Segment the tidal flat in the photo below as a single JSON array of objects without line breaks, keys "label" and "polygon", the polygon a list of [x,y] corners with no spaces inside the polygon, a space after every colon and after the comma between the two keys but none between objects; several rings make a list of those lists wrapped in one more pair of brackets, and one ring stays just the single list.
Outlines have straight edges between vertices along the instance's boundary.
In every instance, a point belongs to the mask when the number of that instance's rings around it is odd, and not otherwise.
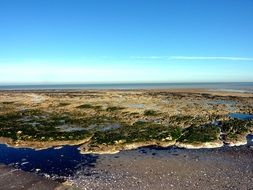
[{"label": "tidal flat", "polygon": [[[175,146],[187,148],[211,148],[220,147],[224,145],[239,145],[246,144],[246,136],[252,134],[253,122],[251,117],[253,112],[253,93],[247,93],[212,91],[201,89],[170,89],[166,90],[56,90],[0,91],[0,141],[10,146],[41,149],[65,145],[81,145],[80,149],[81,153],[115,153],[120,151],[153,145],[162,147]],[[242,119],[235,116],[239,114],[242,118],[243,114],[249,119]]]}]

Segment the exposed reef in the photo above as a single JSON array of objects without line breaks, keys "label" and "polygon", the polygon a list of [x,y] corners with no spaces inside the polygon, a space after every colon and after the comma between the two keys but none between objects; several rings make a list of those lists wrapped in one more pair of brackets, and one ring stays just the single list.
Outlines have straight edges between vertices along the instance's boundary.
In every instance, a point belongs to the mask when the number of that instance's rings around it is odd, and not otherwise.
[{"label": "exposed reef", "polygon": [[80,149],[82,153],[115,153],[123,150],[134,149],[140,147],[153,145],[165,147],[170,146],[175,146],[187,148],[210,148],[219,147],[225,145],[236,146],[246,143],[246,136],[252,133],[253,127],[253,123],[252,119],[243,120],[230,117],[230,113],[253,114],[253,94],[247,93],[210,92],[205,90],[187,90],[117,90],[75,91],[66,90],[64,91],[4,91],[0,92],[0,141],[11,146],[20,147],[29,147],[37,149],[66,145],[81,145]]}]

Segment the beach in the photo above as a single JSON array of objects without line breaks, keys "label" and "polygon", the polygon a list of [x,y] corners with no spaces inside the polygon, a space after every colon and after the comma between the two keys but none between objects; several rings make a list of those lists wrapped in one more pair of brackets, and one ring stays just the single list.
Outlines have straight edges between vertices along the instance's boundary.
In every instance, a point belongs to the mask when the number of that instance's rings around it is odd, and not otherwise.
[{"label": "beach", "polygon": [[32,173],[24,172],[18,169],[0,164],[0,189],[3,190],[54,190],[67,190],[67,188],[60,184],[56,182],[49,179],[47,179]]},{"label": "beach", "polygon": [[159,190],[166,189],[176,190],[185,189],[201,189],[205,190],[218,189],[248,190],[252,189],[253,177],[253,147],[245,147],[241,147],[192,150],[172,148],[170,149],[148,148],[141,148],[137,150],[129,151],[124,151],[114,155],[102,155],[97,161],[94,168],[89,171],[92,174],[84,176],[85,172],[80,169],[77,173],[69,182],[81,189],[129,189],[136,189],[150,190],[155,189]]},{"label": "beach", "polygon": [[115,190],[120,189],[124,190],[131,189],[135,190],[139,189],[143,190],[160,189],[176,190],[187,189],[203,189],[205,190],[218,189],[230,190],[229,189],[251,190],[253,181],[253,146],[230,147],[226,147],[214,149],[179,149],[175,147],[166,148],[152,147],[141,148],[134,150],[125,151],[115,154],[107,154],[99,155],[94,163],[90,165],[85,165],[81,167],[77,167],[71,175],[65,178],[62,185],[54,180],[58,178],[51,178],[34,172],[30,173],[24,172],[14,167],[0,166],[0,189],[9,190],[33,189],[40,190],[87,190],[96,189],[101,190],[110,189]]},{"label": "beach", "polygon": [[238,1],[234,0],[188,0],[183,1],[171,0],[26,0],[0,0],[0,186],[0,190],[253,190],[253,23],[253,0]]},{"label": "beach", "polygon": [[[88,90],[62,89],[4,90],[0,91],[0,118],[1,128],[0,163],[9,166],[0,170],[0,175],[5,176],[6,171],[19,170],[9,177],[21,176],[17,181],[22,181],[22,176],[32,175],[39,183],[48,184],[48,189],[57,187],[71,189],[176,189],[250,189],[253,177],[252,159],[253,153],[252,145],[253,115],[253,94],[249,92],[189,88],[187,89],[116,89],[112,90],[106,89]],[[4,178],[0,183],[5,184]]]}]

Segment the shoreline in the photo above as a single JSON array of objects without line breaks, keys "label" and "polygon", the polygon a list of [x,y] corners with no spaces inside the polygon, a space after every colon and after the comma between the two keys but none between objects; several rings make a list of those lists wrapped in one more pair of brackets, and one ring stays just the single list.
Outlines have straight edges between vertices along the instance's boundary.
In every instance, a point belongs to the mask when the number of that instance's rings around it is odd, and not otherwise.
[{"label": "shoreline", "polygon": [[[77,170],[63,182],[58,185],[65,189],[102,189],[143,189],[144,185],[146,190],[159,189],[203,189],[207,184],[218,189],[229,189],[229,187],[234,189],[250,187],[252,179],[252,163],[253,147],[246,146],[234,147],[227,147],[203,149],[189,149],[173,147],[164,149],[154,146],[125,151],[121,151],[117,155],[111,154],[104,154],[99,156],[94,166],[87,168],[80,168]],[[22,181],[22,177],[28,175],[32,178],[38,178],[48,188],[44,189],[51,189],[46,185],[56,184],[54,178],[49,178],[41,177],[34,173],[19,171],[23,174],[13,173],[15,183],[20,180],[24,183],[29,183],[29,180]],[[0,180],[0,185],[5,183]],[[211,176],[213,180],[208,180]],[[178,182],[178,178],[183,179]],[[237,183],[243,181],[245,183]]]},{"label": "shoreline", "polygon": [[186,83],[180,82],[176,83],[170,82],[147,82],[143,83],[139,82],[133,83],[127,83],[121,82],[123,83],[85,83],[87,84],[81,83],[65,83],[59,84],[61,83],[51,84],[0,84],[0,91],[17,91],[42,90],[46,90],[46,91],[50,90],[57,91],[61,90],[63,91],[68,90],[72,90],[76,91],[81,90],[159,90],[182,89],[209,89],[215,91],[239,92],[242,93],[253,93],[253,82],[184,82]]},{"label": "shoreline", "polygon": [[247,91],[234,90],[206,88],[198,88],[200,87],[192,88],[136,88],[138,89],[133,88],[125,89],[121,88],[117,89],[118,88],[102,89],[97,88],[91,89],[8,89],[10,90],[0,88],[0,93],[43,93],[51,93],[49,92],[56,93],[65,93],[67,92],[72,93],[93,92],[169,92],[174,93],[172,92],[179,93],[194,93],[192,94],[199,93],[203,93],[217,95],[221,95],[228,96],[232,95],[237,96],[253,97],[253,85],[252,87],[252,91]]},{"label": "shoreline", "polygon": [[[11,139],[7,138],[0,137],[0,144],[6,145],[7,147],[20,149],[25,148],[32,149],[37,151],[42,150],[53,148],[57,150],[62,148],[62,146],[79,146],[78,149],[81,154],[97,154],[101,155],[106,154],[116,154],[125,151],[131,150],[135,150],[141,148],[151,147],[154,146],[160,148],[171,148],[171,147],[196,150],[201,149],[216,149],[224,147],[231,147],[244,146],[248,144],[247,140],[245,135],[245,139],[235,142],[231,142],[225,145],[223,141],[219,141],[200,143],[193,143],[193,144],[174,141],[166,142],[153,141],[145,142],[132,143],[119,145],[108,145],[110,146],[102,145],[101,147],[97,147],[97,150],[85,150],[85,146],[86,148],[90,139],[90,138],[78,141],[73,142],[63,141],[52,142],[44,144],[46,142],[35,142],[23,141],[19,144],[13,143]],[[250,132],[248,135],[252,135]]]}]

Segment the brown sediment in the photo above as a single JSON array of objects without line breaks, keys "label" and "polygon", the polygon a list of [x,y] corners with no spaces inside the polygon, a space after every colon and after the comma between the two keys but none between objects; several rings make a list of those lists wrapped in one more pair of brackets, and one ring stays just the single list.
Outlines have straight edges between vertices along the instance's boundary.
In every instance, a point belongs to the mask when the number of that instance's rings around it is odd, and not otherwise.
[{"label": "brown sediment", "polygon": [[242,137],[241,136],[239,140],[228,140],[224,143],[229,144],[227,145],[232,147],[233,146],[239,146],[246,145],[247,144],[247,140],[245,136],[244,138]]},{"label": "brown sediment", "polygon": [[223,146],[224,145],[222,141],[214,141],[216,142],[212,142],[198,143],[199,144],[193,143],[194,144],[186,143],[178,142],[174,145],[177,147],[181,148],[194,149],[209,148],[219,148]]},{"label": "brown sediment", "polygon": [[153,141],[149,141],[145,142],[139,142],[126,144],[116,145],[100,145],[97,147],[90,147],[88,143],[81,146],[80,147],[79,149],[81,154],[115,154],[121,152],[119,151],[127,150],[131,150],[136,149],[142,147],[152,146],[167,147],[174,146],[176,143],[176,141],[165,142]]},{"label": "brown sediment", "polygon": [[90,138],[82,139],[82,140],[64,141],[47,141],[43,142],[37,141],[24,141],[20,140],[14,141],[10,138],[0,137],[0,142],[1,144],[5,144],[8,146],[18,148],[31,148],[36,150],[40,150],[49,148],[54,147],[58,147],[66,145],[71,145],[71,146],[84,144],[90,140]]}]

